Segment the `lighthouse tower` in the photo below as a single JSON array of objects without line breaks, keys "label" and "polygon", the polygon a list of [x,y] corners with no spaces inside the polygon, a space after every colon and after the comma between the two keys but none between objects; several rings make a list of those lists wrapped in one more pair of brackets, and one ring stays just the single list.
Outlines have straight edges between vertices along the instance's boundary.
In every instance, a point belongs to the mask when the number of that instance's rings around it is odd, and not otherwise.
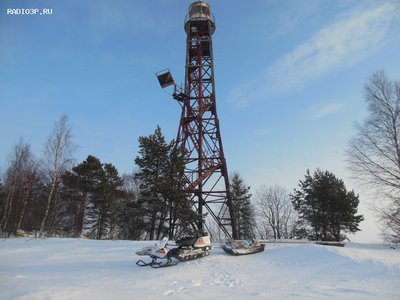
[{"label": "lighthouse tower", "polygon": [[186,184],[184,190],[188,195],[197,213],[197,219],[193,221],[199,232],[206,230],[205,215],[209,214],[228,238],[237,239],[237,233],[229,189],[229,183],[227,166],[224,154],[217,111],[215,87],[212,36],[216,29],[215,21],[208,3],[201,1],[196,1],[190,5],[184,24],[184,29],[187,35],[186,40],[186,59],[184,88],[179,87],[173,83],[172,75],[167,71],[157,75],[162,87],[174,84],[175,87],[173,96],[181,106],[181,114],[176,142],[177,149],[185,156],[185,167],[182,178]]}]

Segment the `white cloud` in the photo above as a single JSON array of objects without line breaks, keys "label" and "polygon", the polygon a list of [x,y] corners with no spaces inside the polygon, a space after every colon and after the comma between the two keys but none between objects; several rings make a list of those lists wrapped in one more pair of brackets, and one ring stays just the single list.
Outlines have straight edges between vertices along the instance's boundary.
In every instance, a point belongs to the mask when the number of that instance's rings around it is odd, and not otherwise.
[{"label": "white cloud", "polygon": [[314,109],[312,113],[312,119],[319,119],[335,113],[339,111],[344,107],[343,103],[337,102],[331,102],[317,109]]},{"label": "white cloud", "polygon": [[266,69],[263,75],[237,88],[233,95],[232,100],[235,104],[240,103],[240,107],[247,105],[251,102],[272,93],[278,93],[300,87],[334,70],[353,65],[365,59],[386,45],[390,38],[390,23],[400,19],[400,6],[395,3],[387,2],[368,9],[354,11],[330,25],[320,30],[308,40],[297,46],[290,52],[283,56],[274,64]]},{"label": "white cloud", "polygon": [[279,60],[274,66],[267,70],[266,74],[267,78],[273,78],[276,83],[279,83],[280,88],[291,88],[304,83],[309,80],[316,78],[330,71],[347,65],[351,65],[364,59],[384,46],[388,31],[388,24],[393,18],[397,17],[394,13],[396,5],[386,3],[362,12],[355,12],[346,18],[340,20],[334,24],[322,29],[309,40],[298,46],[292,51]]},{"label": "white cloud", "polygon": [[291,5],[282,10],[282,3],[276,2],[277,8],[274,14],[277,18],[276,26],[271,33],[273,39],[284,35],[290,32],[300,25],[305,19],[310,18],[316,13],[320,6],[321,6],[322,2],[318,0],[309,0],[305,1],[292,1]]}]

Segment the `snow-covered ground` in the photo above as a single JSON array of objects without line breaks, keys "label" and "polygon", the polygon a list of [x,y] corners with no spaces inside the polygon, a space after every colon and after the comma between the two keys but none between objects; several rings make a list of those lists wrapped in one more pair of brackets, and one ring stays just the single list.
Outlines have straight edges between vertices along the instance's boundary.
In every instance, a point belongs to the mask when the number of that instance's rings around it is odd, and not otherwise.
[{"label": "snow-covered ground", "polygon": [[265,252],[257,254],[237,257],[226,254],[218,245],[214,247],[210,256],[192,261],[180,263],[176,266],[160,269],[153,269],[149,267],[140,267],[135,264],[140,257],[135,254],[137,250],[153,243],[132,241],[102,241],[79,239],[5,239],[0,241],[0,299],[163,299],[350,299],[400,299],[400,250],[391,249],[381,245],[353,244],[349,243],[343,248],[306,244],[267,244]]}]

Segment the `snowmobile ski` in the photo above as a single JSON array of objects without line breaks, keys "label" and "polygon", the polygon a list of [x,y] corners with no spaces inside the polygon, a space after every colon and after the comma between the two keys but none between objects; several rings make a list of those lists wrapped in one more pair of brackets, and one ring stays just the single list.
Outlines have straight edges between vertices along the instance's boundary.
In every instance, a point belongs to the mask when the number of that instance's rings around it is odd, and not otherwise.
[{"label": "snowmobile ski", "polygon": [[149,266],[153,268],[161,268],[176,265],[172,260],[171,256],[169,254],[170,250],[167,245],[168,240],[165,236],[161,241],[155,244],[154,246],[146,247],[136,252],[136,254],[150,256],[151,261],[147,263],[142,260],[136,262],[137,265],[142,267]]},{"label": "snowmobile ski", "polygon": [[223,250],[227,253],[228,253],[232,255],[244,255],[253,254],[261,252],[263,252],[265,248],[265,244],[261,244],[259,241],[255,240],[231,240],[231,242],[225,243],[222,247]]},{"label": "snowmobile ski", "polygon": [[151,261],[152,262],[147,263],[142,260],[137,261],[136,263],[137,265],[142,267],[149,266],[153,268],[161,268],[173,266],[177,264],[176,262],[173,262],[171,258],[167,257],[165,263],[164,259],[159,259],[155,257],[153,257]]}]

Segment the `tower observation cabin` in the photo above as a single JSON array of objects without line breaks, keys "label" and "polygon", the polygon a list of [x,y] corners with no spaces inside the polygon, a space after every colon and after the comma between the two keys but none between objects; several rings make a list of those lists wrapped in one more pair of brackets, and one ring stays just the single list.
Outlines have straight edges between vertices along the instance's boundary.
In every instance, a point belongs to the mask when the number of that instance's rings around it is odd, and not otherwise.
[{"label": "tower observation cabin", "polygon": [[203,34],[210,36],[215,32],[215,21],[214,17],[211,13],[210,5],[208,3],[201,1],[196,1],[189,6],[188,13],[185,19],[185,26],[184,26],[186,33],[190,36],[194,35]]}]

